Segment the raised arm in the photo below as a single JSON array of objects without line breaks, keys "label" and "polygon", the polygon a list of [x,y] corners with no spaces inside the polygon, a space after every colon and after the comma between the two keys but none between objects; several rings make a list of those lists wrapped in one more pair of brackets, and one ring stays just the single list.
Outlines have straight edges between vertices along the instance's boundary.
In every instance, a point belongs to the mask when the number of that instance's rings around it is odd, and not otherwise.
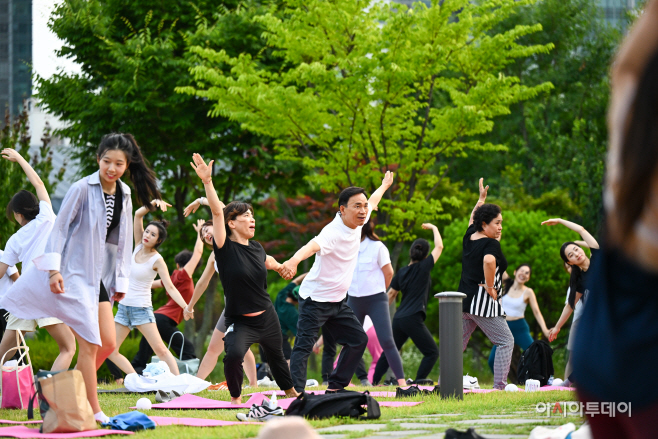
[{"label": "raised arm", "polygon": [[281,270],[279,272],[282,277],[289,280],[293,278],[297,271],[297,267],[299,263],[308,258],[316,253],[321,249],[318,243],[313,240],[311,240],[304,246],[299,250],[298,250],[292,258],[282,264]]},{"label": "raised arm", "polygon": [[438,229],[435,225],[429,223],[425,223],[420,226],[424,229],[433,231],[434,239],[434,248],[431,253],[435,263],[437,262],[442,252],[443,248],[443,244],[441,236]]},{"label": "raised arm", "polygon": [[44,201],[51,205],[51,202],[48,192],[43,182],[39,176],[25,159],[16,151],[10,148],[4,148],[1,153],[2,157],[12,162],[18,163],[22,168],[31,184],[34,186],[39,201]]},{"label": "raised arm", "polygon": [[561,224],[570,229],[580,234],[583,239],[589,248],[594,249],[599,249],[599,245],[595,238],[587,231],[584,227],[572,222],[558,218],[556,219],[550,219],[545,221],[540,224],[545,225],[551,226]]},{"label": "raised arm", "polygon": [[184,310],[184,314],[189,315],[193,315],[193,309],[195,305],[199,299],[203,294],[207,288],[210,280],[215,272],[214,268],[214,264],[215,260],[214,253],[212,253],[208,259],[205,269],[197,283],[196,283],[193,295],[188,305]]},{"label": "raised arm", "polygon": [[226,238],[226,232],[224,226],[224,218],[223,211],[224,205],[220,201],[214,188],[212,181],[212,166],[215,160],[211,160],[207,165],[200,154],[194,153],[192,166],[204,185],[207,201],[212,213],[214,228],[214,240],[218,248],[222,248]]},{"label": "raised arm", "polygon": [[368,201],[369,207],[372,210],[377,210],[377,207],[383,196],[393,183],[394,175],[391,171],[387,171],[383,179],[380,187],[372,194]]},{"label": "raised arm", "polygon": [[191,278],[193,274],[202,257],[204,244],[200,236],[199,232],[203,226],[204,220],[199,219],[196,224],[193,224],[193,227],[196,233],[196,240],[195,245],[192,256],[188,262],[183,268],[187,273]]},{"label": "raised arm", "polygon": [[478,201],[472,211],[469,222],[469,227],[473,224],[474,218],[474,214],[478,207],[485,203],[489,187],[487,184],[486,188],[483,184],[483,178],[479,178],[479,197]]},{"label": "raised arm", "polygon": [[[134,237],[135,247],[139,245],[142,242],[144,231],[143,217],[150,211],[147,207],[143,206],[135,211],[134,216],[133,231]],[[152,206],[159,208],[164,212],[166,212],[168,207],[171,207],[171,205],[161,200],[154,200],[150,202]]]},{"label": "raised arm", "polygon": [[[153,267],[160,277],[162,283],[170,297],[182,308],[185,309],[187,306],[187,304],[180,293],[174,285],[170,277],[168,269],[165,262],[163,258],[159,258],[155,263]],[[189,317],[185,316],[186,320]]]}]

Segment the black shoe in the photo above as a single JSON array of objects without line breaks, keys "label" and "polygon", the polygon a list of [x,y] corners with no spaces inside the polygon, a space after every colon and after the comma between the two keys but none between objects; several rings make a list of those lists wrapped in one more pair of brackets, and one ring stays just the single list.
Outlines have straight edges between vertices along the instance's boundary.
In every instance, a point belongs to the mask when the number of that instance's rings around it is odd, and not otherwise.
[{"label": "black shoe", "polygon": [[440,395],[440,386],[436,384],[432,390],[426,390],[424,389],[422,390],[423,394],[428,395],[434,395],[432,394]]},{"label": "black shoe", "polygon": [[383,383],[384,386],[390,386],[397,385],[397,380],[391,379],[389,380],[385,380]]},{"label": "black shoe", "polygon": [[396,398],[410,397],[415,396],[422,393],[418,386],[411,386],[406,389],[405,389],[398,387],[396,389]]},{"label": "black shoe", "polygon": [[434,385],[434,384],[433,380],[429,379],[418,379],[414,381],[413,384],[422,385]]},{"label": "black shoe", "polygon": [[465,432],[461,432],[454,429],[450,429],[446,430],[445,434],[444,439],[485,439],[485,438],[476,433],[474,428],[470,428]]}]

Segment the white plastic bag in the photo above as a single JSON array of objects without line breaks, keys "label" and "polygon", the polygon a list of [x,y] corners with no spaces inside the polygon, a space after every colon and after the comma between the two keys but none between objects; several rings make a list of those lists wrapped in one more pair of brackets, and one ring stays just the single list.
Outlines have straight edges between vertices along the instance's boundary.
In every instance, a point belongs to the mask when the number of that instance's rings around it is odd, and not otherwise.
[{"label": "white plastic bag", "polygon": [[124,382],[124,386],[130,391],[139,393],[160,390],[167,392],[176,391],[181,394],[190,394],[197,393],[209,387],[212,383],[188,374],[183,374],[176,376],[169,372],[166,372],[153,377],[145,377],[134,373],[126,375]]}]

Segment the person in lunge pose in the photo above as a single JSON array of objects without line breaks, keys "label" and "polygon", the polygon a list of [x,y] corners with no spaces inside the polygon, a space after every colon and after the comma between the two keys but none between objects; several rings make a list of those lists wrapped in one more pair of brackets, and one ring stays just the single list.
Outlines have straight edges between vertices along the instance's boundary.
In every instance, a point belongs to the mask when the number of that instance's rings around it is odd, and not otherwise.
[{"label": "person in lunge pose", "polygon": [[[279,387],[289,396],[299,396],[294,388],[289,369],[282,350],[282,334],[277,315],[267,290],[267,269],[281,271],[281,264],[267,254],[259,243],[253,240],[255,232],[255,223],[252,206],[246,203],[234,201],[225,206],[219,201],[212,182],[212,161],[207,165],[199,154],[194,154],[192,166],[204,185],[209,206],[212,212],[213,222],[217,226],[212,239],[214,255],[221,282],[225,292],[226,303],[225,312],[227,327],[225,339],[226,355],[224,359],[226,380],[231,396],[231,403],[241,404],[241,389],[243,378],[242,360],[252,344],[259,343],[266,353],[272,373]],[[196,292],[186,313],[190,313],[197,296]]]},{"label": "person in lunge pose", "polygon": [[[18,275],[15,265],[21,261],[23,273],[33,264],[33,259],[43,254],[47,240],[56,218],[54,214],[48,192],[43,182],[31,166],[17,151],[7,148],[1,152],[3,158],[19,164],[36,190],[37,196],[26,190],[21,190],[13,196],[7,207],[7,216],[10,221],[15,219],[21,227],[7,242],[4,252],[0,259],[0,281],[15,275],[14,281],[18,279]],[[59,350],[59,354],[52,366],[51,370],[56,371],[68,369],[75,353],[75,339],[70,329],[59,319],[50,317],[37,319],[20,319],[9,313],[6,320],[6,329],[0,343],[0,359],[10,349],[16,346],[16,331],[27,332],[35,331],[37,326],[45,328],[57,343]]]},{"label": "person in lunge pose", "polygon": [[336,391],[342,389],[348,385],[365,350],[368,340],[361,324],[345,301],[347,291],[351,283],[354,270],[356,266],[361,239],[361,229],[370,217],[372,210],[376,209],[385,192],[392,185],[394,174],[387,170],[380,187],[367,199],[364,188],[352,187],[344,189],[339,196],[339,211],[333,221],[323,228],[320,234],[303,247],[290,259],[283,264],[282,275],[288,279],[292,279],[300,262],[315,254],[315,261],[309,273],[301,284],[297,336],[291,357],[291,370],[297,391],[303,391],[306,383],[308,358],[318,337],[319,329],[324,325],[332,335],[337,343],[344,346],[339,357],[337,366],[329,378],[328,391]]},{"label": "person in lunge pose", "polygon": [[[162,339],[165,343],[171,340],[171,347],[175,353],[183,352],[181,360],[187,360],[196,358],[192,341],[180,334],[172,336],[178,331],[177,327],[184,318],[183,310],[173,297],[169,296],[167,303],[158,309],[154,311],[155,319],[158,331]],[[195,232],[196,240],[194,251],[183,250],[177,254],[174,260],[177,269],[171,274],[171,281],[186,303],[190,301],[194,291],[194,283],[192,279],[192,275],[199,264],[203,253],[203,244],[199,232],[204,220],[199,220],[193,225]],[[150,361],[154,352],[146,337],[142,336],[138,352],[131,363],[136,372],[140,374]],[[151,289],[159,289],[164,287],[162,278],[152,282]]]},{"label": "person in lunge pose", "polygon": [[[146,339],[158,358],[169,366],[169,370],[175,375],[179,374],[178,366],[174,357],[163,341],[157,327],[152,305],[151,288],[154,278],[158,275],[169,296],[182,310],[188,305],[172,282],[166,264],[157,249],[167,237],[167,231],[168,221],[150,221],[145,229],[142,220],[150,209],[144,206],[135,212],[133,229],[135,244],[132,260],[128,291],[119,305],[115,318],[116,340],[117,347],[108,358],[127,374],[135,372],[130,362],[119,351],[120,346],[133,328],[137,328]],[[151,205],[160,208],[164,213],[170,205],[161,200],[152,200]]]},{"label": "person in lunge pose", "polygon": [[[524,316],[527,304],[530,304],[532,310],[535,317],[541,328],[544,335],[549,339],[549,331],[539,308],[535,294],[533,290],[525,285],[530,279],[532,270],[529,264],[522,264],[517,267],[513,274],[513,278],[508,277],[503,280],[503,288],[505,293],[501,299],[501,304],[506,315],[506,320],[514,339],[515,343],[524,351],[534,342],[530,333],[530,329]],[[494,345],[489,357],[488,362],[490,369],[494,371],[494,361],[497,348]]]},{"label": "person in lunge pose", "polygon": [[[427,378],[439,356],[439,350],[431,333],[424,323],[426,318],[426,310],[431,283],[431,271],[443,251],[443,242],[437,227],[433,224],[425,223],[421,228],[433,231],[434,239],[434,249],[430,252],[430,244],[424,239],[420,238],[415,240],[410,249],[410,264],[398,271],[392,281],[388,293],[387,304],[393,303],[399,292],[402,292],[402,299],[393,319],[392,326],[396,353],[410,337],[423,356],[416,375],[416,381],[423,380]],[[375,369],[373,380],[376,384],[386,372],[389,365],[386,351],[380,358]]]},{"label": "person in lunge pose", "polygon": [[40,318],[52,316],[60,319],[72,329],[79,345],[77,368],[83,375],[88,399],[98,421],[106,422],[110,419],[103,413],[98,401],[96,371],[116,347],[116,337],[110,300],[122,300],[128,290],[133,239],[131,190],[119,179],[128,169],[140,203],[148,207],[151,200],[161,198],[153,171],[149,168],[133,136],[129,134],[113,133],[103,137],[97,150],[98,171],[74,183],[66,194],[46,246],[45,253],[34,260],[35,266],[27,269],[1,301],[0,308],[4,308],[20,318]]},{"label": "person in lunge pose", "polygon": [[505,319],[505,314],[500,302],[502,291],[502,278],[508,264],[502,252],[499,240],[502,232],[502,215],[500,207],[494,204],[485,204],[488,188],[483,186],[483,179],[479,179],[479,199],[472,212],[467,230],[463,240],[462,272],[458,291],[468,295],[463,301],[462,317],[463,325],[463,349],[465,350],[471,335],[478,326],[497,348],[494,361],[494,389],[502,390],[506,387],[514,343],[514,338]]},{"label": "person in lunge pose", "polygon": [[[214,369],[220,356],[224,350],[224,340],[227,329],[225,314],[226,308],[222,312],[214,330],[207,350],[203,357],[196,376],[202,379],[206,379]],[[204,293],[208,287],[210,280],[214,273],[219,271],[215,262],[215,255],[213,251],[209,257],[205,268],[195,287],[187,309],[190,314],[193,313],[193,307]],[[250,387],[257,387],[257,371],[255,357],[250,348],[246,352],[243,365],[245,373],[248,379]],[[199,235],[205,244],[212,248],[214,232],[212,219],[203,223],[199,231]],[[193,206],[198,203],[203,205],[207,205],[207,201],[204,196],[202,199],[198,199],[185,209],[185,215],[197,210]],[[220,383],[218,389],[222,389],[225,383]],[[224,207],[223,202],[220,206]]]}]

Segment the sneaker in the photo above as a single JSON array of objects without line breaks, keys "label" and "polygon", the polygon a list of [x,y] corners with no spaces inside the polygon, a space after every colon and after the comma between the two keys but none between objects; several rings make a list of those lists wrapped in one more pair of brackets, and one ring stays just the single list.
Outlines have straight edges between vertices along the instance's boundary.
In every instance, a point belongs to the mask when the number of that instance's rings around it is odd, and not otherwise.
[{"label": "sneaker", "polygon": [[433,380],[429,379],[425,378],[427,379],[418,379],[414,381],[414,384],[421,385],[428,385],[426,386],[434,385],[434,384]]},{"label": "sneaker", "polygon": [[370,387],[372,387],[372,385],[368,379],[361,379],[360,382],[361,386]]},{"label": "sneaker", "polygon": [[169,394],[162,390],[158,390],[156,393],[155,397],[155,401],[159,403],[164,403],[168,402],[172,399]]},{"label": "sneaker", "polygon": [[407,385],[412,385],[414,384],[414,380],[410,378],[409,377],[406,381]]},{"label": "sneaker", "polygon": [[283,409],[277,406],[274,408],[270,408],[269,400],[265,399],[262,405],[259,406],[255,404],[249,410],[248,414],[239,413],[235,416],[241,421],[266,421],[276,417],[284,415]]},{"label": "sneaker", "polygon": [[308,379],[306,382],[306,386],[304,387],[315,387],[319,385],[318,381],[314,379]]},{"label": "sneaker", "polygon": [[422,391],[423,394],[428,395],[440,395],[440,386],[436,384],[432,390],[428,390],[424,389]]},{"label": "sneaker", "polygon": [[225,381],[217,384],[211,385],[206,389],[209,390],[215,391],[222,390],[228,390],[227,382]]},{"label": "sneaker", "polygon": [[393,379],[388,379],[390,380],[385,380],[383,383],[384,386],[392,386],[397,385],[397,381]]},{"label": "sneaker", "polygon": [[485,439],[485,438],[476,433],[474,428],[470,428],[465,432],[461,432],[454,429],[450,429],[446,430],[445,434],[444,439]]},{"label": "sneaker", "polygon": [[396,398],[410,397],[415,396],[422,393],[422,391],[417,387],[419,386],[411,386],[405,389],[398,387],[396,389]]},{"label": "sneaker", "polygon": [[473,390],[474,389],[480,389],[479,382],[478,384],[478,380],[476,377],[472,377],[466,374],[463,378],[463,389]]}]

